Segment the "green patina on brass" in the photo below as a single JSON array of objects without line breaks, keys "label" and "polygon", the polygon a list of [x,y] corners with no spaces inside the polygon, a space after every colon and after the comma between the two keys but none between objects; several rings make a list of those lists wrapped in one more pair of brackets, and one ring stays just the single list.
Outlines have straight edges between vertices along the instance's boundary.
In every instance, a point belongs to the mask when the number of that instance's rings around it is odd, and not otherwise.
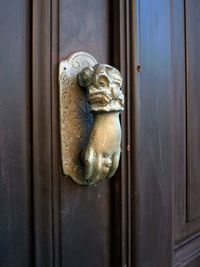
[{"label": "green patina on brass", "polygon": [[73,180],[82,185],[91,185],[107,178],[112,177],[118,168],[120,156],[121,132],[121,128],[119,118],[119,113],[123,111],[124,101],[124,97],[121,90],[122,80],[120,72],[111,66],[103,64],[97,64],[96,60],[89,54],[84,52],[78,52],[73,54],[65,60],[60,63],[59,75],[60,95],[60,115],[61,137],[62,163],[63,171],[65,175],[69,175]]}]

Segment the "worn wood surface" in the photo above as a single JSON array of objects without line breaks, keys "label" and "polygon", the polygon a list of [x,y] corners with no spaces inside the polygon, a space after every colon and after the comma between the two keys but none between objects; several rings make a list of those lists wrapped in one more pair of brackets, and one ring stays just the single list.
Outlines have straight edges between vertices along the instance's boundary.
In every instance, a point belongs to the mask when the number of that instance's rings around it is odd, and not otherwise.
[{"label": "worn wood surface", "polygon": [[196,6],[199,2],[192,1],[187,3],[186,1],[181,1],[179,2],[174,2],[173,9],[173,69],[174,91],[174,108],[175,112],[174,123],[174,168],[175,190],[175,227],[176,239],[177,241],[185,238],[190,235],[198,229],[199,222],[198,213],[199,207],[198,197],[199,197],[197,172],[199,167],[198,164],[194,163],[198,161],[198,154],[196,150],[198,146],[198,123],[194,121],[198,118],[198,95],[198,80],[199,78],[197,73],[198,67],[195,66],[196,60],[195,51],[198,50],[196,46],[198,35],[190,36],[199,29],[194,22],[196,9],[197,11],[199,6]]},{"label": "worn wood surface", "polygon": [[199,247],[199,238],[198,236],[200,223],[199,212],[200,205],[199,204],[199,157],[198,153],[199,141],[199,126],[198,122],[199,106],[199,78],[198,55],[199,32],[198,24],[200,4],[199,1],[173,1],[172,10],[172,50],[173,72],[174,100],[174,128],[173,163],[174,169],[173,173],[174,181],[174,216],[175,220],[174,224],[175,252],[175,266],[198,266],[200,254]]},{"label": "worn wood surface", "polygon": [[17,266],[22,266],[27,267],[32,266],[32,249],[31,245],[32,235],[31,194],[31,190],[30,186],[31,182],[30,166],[31,158],[30,127],[31,123],[30,116],[30,15],[30,1],[22,0],[14,1],[1,1],[0,16],[1,25],[0,28],[0,78],[1,82],[0,93],[0,266],[4,267]]},{"label": "worn wood surface", "polygon": [[156,1],[139,0],[137,4],[138,27],[137,31],[138,51],[137,63],[140,67],[137,79],[138,79],[135,104],[136,108],[135,121],[136,119],[136,176],[135,174],[136,183],[134,195],[135,205],[134,217],[136,222],[134,235],[135,239],[135,266],[144,267],[153,267],[157,266],[168,267],[172,265],[172,253],[173,249],[172,244],[172,117],[172,99],[171,72],[171,30],[170,26],[171,16],[171,10],[170,1],[166,0]]}]

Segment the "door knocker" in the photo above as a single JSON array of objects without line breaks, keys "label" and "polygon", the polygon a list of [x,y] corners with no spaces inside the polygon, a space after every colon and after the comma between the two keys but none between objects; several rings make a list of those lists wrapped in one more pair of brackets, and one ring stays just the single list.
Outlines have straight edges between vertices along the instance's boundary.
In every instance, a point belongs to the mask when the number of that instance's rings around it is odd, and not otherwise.
[{"label": "door knocker", "polygon": [[118,168],[121,148],[121,128],[119,118],[119,113],[123,111],[124,101],[124,97],[121,90],[122,82],[122,78],[120,72],[112,66],[104,64],[98,64],[96,60],[89,53],[83,52],[75,52],[66,59],[60,62],[59,71],[60,110],[60,124],[62,163],[63,174],[70,176],[77,183],[83,185],[91,185],[107,178],[112,177]]}]

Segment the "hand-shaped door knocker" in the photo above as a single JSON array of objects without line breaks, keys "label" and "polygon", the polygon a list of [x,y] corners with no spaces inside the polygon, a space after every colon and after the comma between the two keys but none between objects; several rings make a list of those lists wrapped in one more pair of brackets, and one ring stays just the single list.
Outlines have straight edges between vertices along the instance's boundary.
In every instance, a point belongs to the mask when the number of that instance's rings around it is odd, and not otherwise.
[{"label": "hand-shaped door knocker", "polygon": [[120,156],[121,132],[121,128],[119,118],[119,113],[123,111],[124,101],[124,97],[121,90],[122,80],[120,72],[111,66],[104,64],[98,64],[94,58],[89,54],[85,52],[76,52],[60,63],[59,74],[60,104],[60,125],[61,139],[62,165],[64,174],[69,176],[80,185],[91,185],[107,178],[112,177],[118,168]]}]

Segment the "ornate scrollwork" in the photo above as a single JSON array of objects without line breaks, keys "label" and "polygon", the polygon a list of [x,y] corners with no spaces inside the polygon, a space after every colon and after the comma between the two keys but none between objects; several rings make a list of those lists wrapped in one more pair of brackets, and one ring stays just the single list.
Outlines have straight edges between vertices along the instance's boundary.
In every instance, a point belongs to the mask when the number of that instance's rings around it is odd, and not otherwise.
[{"label": "ornate scrollwork", "polygon": [[61,139],[62,161],[62,166],[64,174],[72,177],[77,183],[81,184],[85,184],[85,181],[83,179],[83,175],[82,164],[79,156],[81,150],[82,150],[87,139],[87,137],[92,121],[92,116],[89,112],[89,106],[86,102],[85,98],[85,94],[80,88],[77,82],[77,74],[82,71],[83,68],[93,65],[97,63],[95,59],[87,53],[79,52],[73,54],[66,59],[60,63],[59,70],[59,78],[60,100],[60,125]]}]

